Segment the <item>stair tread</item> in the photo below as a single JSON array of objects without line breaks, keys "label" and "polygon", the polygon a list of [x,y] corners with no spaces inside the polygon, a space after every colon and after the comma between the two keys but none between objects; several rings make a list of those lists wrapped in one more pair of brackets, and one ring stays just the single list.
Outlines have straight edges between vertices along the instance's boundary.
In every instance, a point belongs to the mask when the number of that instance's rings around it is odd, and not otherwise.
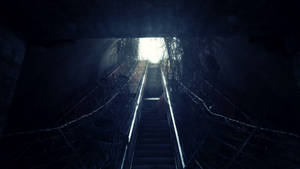
[{"label": "stair tread", "polygon": [[176,169],[175,165],[135,165],[134,164],[133,169]]},{"label": "stair tread", "polygon": [[141,142],[146,143],[150,143],[165,142],[170,142],[171,141],[170,138],[138,138],[138,143]]},{"label": "stair tread", "polygon": [[144,124],[140,126],[156,127],[157,125],[157,127],[168,126],[168,122],[166,120],[166,122],[152,121],[154,122],[145,121],[147,122],[140,121]]},{"label": "stair tread", "polygon": [[172,147],[171,144],[137,144],[136,149],[137,150],[152,151],[150,152],[155,151],[172,151]]},{"label": "stair tread", "polygon": [[158,125],[156,124],[141,124],[140,127],[143,128],[141,127],[148,128],[153,128],[151,127],[156,128],[169,128],[169,125],[167,124]]},{"label": "stair tread", "polygon": [[134,165],[141,165],[150,164],[154,165],[152,164],[166,165],[170,165],[174,164],[174,159],[171,157],[135,157],[134,160]]},{"label": "stair tread", "polygon": [[157,137],[168,138],[171,136],[166,133],[144,133],[140,135],[140,138],[150,138]]},{"label": "stair tread", "polygon": [[155,151],[139,150],[135,151],[135,157],[159,157],[174,156],[173,153],[173,151],[168,149],[166,150],[159,150]]},{"label": "stair tread", "polygon": [[140,130],[141,132],[144,131],[159,132],[157,131],[169,132],[169,128],[167,127],[155,127],[157,128],[149,127],[144,127],[142,125]]},{"label": "stair tread", "polygon": [[145,120],[167,120],[167,117],[163,115],[157,115],[153,114],[153,115],[142,116],[142,118],[140,119]]}]

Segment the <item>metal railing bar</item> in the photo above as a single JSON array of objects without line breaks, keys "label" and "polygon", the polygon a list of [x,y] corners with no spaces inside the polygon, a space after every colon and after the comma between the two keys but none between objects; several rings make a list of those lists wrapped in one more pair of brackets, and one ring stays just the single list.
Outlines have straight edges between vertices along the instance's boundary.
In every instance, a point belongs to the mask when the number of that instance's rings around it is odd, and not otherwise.
[{"label": "metal railing bar", "polygon": [[148,68],[148,64],[147,63],[146,67],[143,77],[140,87],[137,100],[136,103],[134,111],[133,116],[130,127],[128,135],[128,141],[125,148],[123,156],[121,165],[120,169],[123,169],[124,167],[125,162],[129,145],[130,144],[133,132],[133,129],[136,123],[137,112],[139,108],[140,103],[142,99],[141,99],[144,86],[144,85],[146,78]]},{"label": "metal railing bar", "polygon": [[246,127],[257,129],[257,130],[269,132],[282,135],[286,135],[294,137],[300,139],[300,136],[294,133],[278,130],[267,128],[257,126],[253,124],[251,124],[241,121],[228,117],[227,116],[216,113],[211,110],[204,100],[204,99],[201,98],[189,89],[186,86],[179,82],[180,85],[194,97],[201,102],[204,107],[207,111],[208,113],[212,115],[223,119],[232,122],[239,124]]},{"label": "metal railing bar", "polygon": [[187,167],[186,166],[184,161],[183,154],[179,138],[176,124],[174,116],[173,110],[170,99],[169,92],[168,92],[166,80],[164,74],[162,70],[161,71],[163,82],[165,89],[167,97],[167,99],[171,116],[173,127],[174,130],[177,143],[177,146],[179,151],[182,167],[183,168]]}]

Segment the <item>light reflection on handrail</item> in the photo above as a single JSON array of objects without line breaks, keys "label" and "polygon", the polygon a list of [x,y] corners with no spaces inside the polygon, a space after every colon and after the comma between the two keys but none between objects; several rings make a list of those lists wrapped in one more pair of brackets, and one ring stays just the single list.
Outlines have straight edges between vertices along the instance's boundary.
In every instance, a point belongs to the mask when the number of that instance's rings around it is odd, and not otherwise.
[{"label": "light reflection on handrail", "polygon": [[135,111],[134,110],[134,115],[131,125],[128,137],[128,142],[132,141],[131,140],[132,133],[134,125],[135,124],[137,111],[139,107],[142,95],[142,90],[143,90],[146,77],[148,65],[147,64],[146,70],[144,74],[141,86],[138,97],[136,104]]},{"label": "light reflection on handrail", "polygon": [[134,115],[132,120],[131,125],[128,136],[128,143],[126,145],[122,161],[120,169],[123,169],[125,161],[128,148],[128,146],[131,141],[133,129],[135,125],[136,117],[137,113],[141,100],[143,90],[146,77],[148,68],[148,64],[147,64],[144,75],[143,76],[142,82],[140,88],[137,101],[136,104],[134,112]]},{"label": "light reflection on handrail", "polygon": [[175,134],[176,139],[179,152],[181,160],[182,168],[185,168],[185,162],[184,162],[182,150],[178,134],[177,129],[177,128],[174,116],[173,110],[170,99],[169,92],[168,92],[166,80],[164,74],[162,70],[161,71],[163,82],[165,89],[167,97],[167,99],[171,115],[173,126]]}]

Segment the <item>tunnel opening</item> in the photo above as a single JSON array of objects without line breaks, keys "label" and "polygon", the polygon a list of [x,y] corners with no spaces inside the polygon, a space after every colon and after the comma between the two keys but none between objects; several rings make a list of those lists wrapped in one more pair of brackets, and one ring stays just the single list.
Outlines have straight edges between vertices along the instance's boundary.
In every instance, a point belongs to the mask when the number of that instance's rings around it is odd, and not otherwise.
[{"label": "tunnel opening", "polygon": [[159,63],[162,59],[167,57],[166,45],[165,42],[164,38],[160,37],[148,37],[146,38],[139,38],[138,51],[138,60],[146,60],[150,62],[151,63],[155,64]]},{"label": "tunnel opening", "polygon": [[258,3],[254,1],[193,1],[189,2],[176,0],[128,1],[59,1],[30,1],[16,3],[12,0],[3,5],[0,30],[0,168],[37,169],[51,169],[55,168],[72,169],[200,169],[243,169],[262,168],[266,169],[283,168],[295,169],[300,167],[300,126],[298,122],[300,118],[300,65],[299,28],[297,10],[299,3],[262,0]]},{"label": "tunnel opening", "polygon": [[[276,139],[283,139],[283,142],[294,142],[285,150],[280,149],[281,153],[290,153],[297,143],[293,138],[285,138],[281,135],[294,136],[294,134],[269,128],[256,127],[254,116],[258,110],[251,114],[251,109],[256,107],[245,104],[252,100],[244,100],[243,108],[239,103],[240,97],[236,96],[230,89],[246,87],[241,83],[234,85],[230,88],[226,88],[231,81],[247,72],[249,59],[246,64],[236,59],[230,51],[234,51],[238,42],[243,42],[242,50],[235,50],[239,53],[252,50],[251,45],[242,38],[234,39],[203,37],[155,37],[135,38],[107,38],[78,40],[68,44],[64,41],[45,41],[32,43],[26,54],[26,60],[20,80],[24,85],[18,88],[10,115],[3,143],[3,153],[12,154],[19,152],[26,143],[15,145],[11,140],[17,138],[21,140],[34,132],[34,137],[30,138],[28,142],[34,141],[39,137],[49,138],[49,132],[57,131],[53,140],[40,142],[40,146],[30,145],[31,152],[25,152],[19,161],[27,163],[25,167],[30,166],[60,166],[76,165],[82,168],[90,168],[97,165],[106,168],[124,169],[156,166],[179,169],[197,166],[208,168],[217,160],[227,164],[225,168],[237,165],[234,162],[241,151],[223,151],[232,139],[240,139],[232,147],[245,144],[257,146],[261,146],[258,142],[262,140],[256,135],[270,136],[274,133],[280,135],[270,139],[266,144],[270,145],[270,152],[276,153],[277,145],[270,142]],[[57,149],[61,149],[65,154],[58,157],[63,163],[50,163]],[[251,74],[248,94],[260,88],[259,84],[252,81]],[[244,65],[244,71],[233,71],[234,63]],[[231,161],[214,158],[214,154],[220,154],[225,157],[233,157]],[[264,79],[260,77],[260,83],[263,87],[261,93],[265,92],[268,86],[262,83]],[[43,162],[27,161],[27,156],[34,160],[41,159],[49,162]],[[7,165],[15,160],[8,157],[3,160]],[[282,160],[283,165],[289,163],[292,158],[288,157]],[[257,155],[258,151],[251,148],[245,150]],[[233,124],[244,126],[247,130],[243,131]],[[110,163],[105,162],[105,155],[110,157]],[[37,67],[37,63],[45,65],[45,69]],[[264,55],[272,57],[272,53],[263,52]],[[54,142],[55,149],[51,146],[50,141]],[[266,65],[261,63],[256,60],[255,64]],[[269,127],[263,122],[262,127]],[[107,155],[109,150],[115,152]],[[40,149],[48,149],[46,153]],[[36,108],[32,103],[39,104]],[[97,151],[92,150],[98,145]],[[25,101],[23,95],[28,95]],[[269,105],[268,109],[275,110]],[[230,72],[235,75],[229,77]],[[224,119],[230,123],[223,123]],[[243,160],[250,160],[247,156]],[[244,167],[248,163],[241,163]],[[70,54],[72,57],[63,57]],[[34,79],[29,81],[28,76]],[[263,115],[265,110],[260,110]],[[212,159],[206,158],[207,154]],[[265,164],[268,169],[270,164]],[[255,159],[258,163],[261,159]],[[115,145],[110,147],[106,144]],[[221,147],[216,149],[210,147]],[[54,123],[59,123],[51,127]],[[74,163],[74,159],[79,161]]]}]

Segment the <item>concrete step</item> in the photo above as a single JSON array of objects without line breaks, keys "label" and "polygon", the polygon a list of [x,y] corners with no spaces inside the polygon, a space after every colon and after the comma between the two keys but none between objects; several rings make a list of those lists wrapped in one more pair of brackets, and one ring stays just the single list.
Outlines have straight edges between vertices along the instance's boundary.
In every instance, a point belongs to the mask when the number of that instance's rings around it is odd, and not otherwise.
[{"label": "concrete step", "polygon": [[170,138],[170,134],[169,133],[159,132],[150,132],[144,133],[140,132],[139,135],[140,138]]},{"label": "concrete step", "polygon": [[143,113],[142,115],[142,119],[147,119],[151,120],[152,119],[159,119],[157,120],[161,119],[163,120],[168,118],[166,116],[165,114],[149,113],[145,114],[147,113]]},{"label": "concrete step", "polygon": [[140,128],[169,128],[169,124],[167,123],[163,123],[159,124],[155,123],[150,123],[146,124],[142,123],[140,124]]},{"label": "concrete step", "polygon": [[140,144],[170,144],[171,142],[170,138],[138,138],[137,143]]},{"label": "concrete step", "polygon": [[152,107],[157,104],[157,100],[143,100],[143,108]]},{"label": "concrete step", "polygon": [[152,152],[153,151],[158,151],[159,148],[160,150],[161,151],[165,151],[172,150],[172,148],[171,144],[137,144],[136,147],[137,150],[148,150]]},{"label": "concrete step", "polygon": [[162,150],[152,151],[140,150],[136,150],[134,155],[136,156],[134,157],[174,157],[174,155],[172,151],[173,150],[168,149],[163,151]]},{"label": "concrete step", "polygon": [[135,165],[131,168],[136,169],[176,169],[175,165]]},{"label": "concrete step", "polygon": [[169,126],[166,124],[161,124],[160,126],[158,125],[152,125],[146,124],[148,125],[142,125],[140,126],[140,130],[146,129],[147,130],[148,129],[159,130],[157,131],[161,130],[165,130],[165,131],[169,130]]},{"label": "concrete step", "polygon": [[165,127],[164,128],[160,127],[152,128],[154,127],[141,127],[139,131],[140,132],[154,132],[152,133],[160,132],[169,133],[169,128]]},{"label": "concrete step", "polygon": [[150,154],[155,153],[159,154],[160,153],[173,153],[173,147],[171,146],[160,147],[160,149],[153,149],[154,146],[150,146],[146,147],[136,147],[135,152],[138,153],[143,153],[147,154],[148,153]]},{"label": "concrete step", "polygon": [[166,119],[155,120],[151,120],[147,119],[148,120],[142,119],[141,119],[140,123],[141,121],[141,123],[147,125],[148,124],[152,125],[150,124],[154,125],[157,124],[155,125],[164,124],[168,124],[168,120]]},{"label": "concrete step", "polygon": [[167,117],[162,116],[154,114],[152,115],[153,114],[148,114],[149,116],[148,117],[145,115],[141,117],[141,120],[146,121],[146,120],[153,121],[163,121],[167,120]]},{"label": "concrete step", "polygon": [[165,113],[160,113],[146,112],[142,112],[142,118],[145,119],[166,119],[167,118]]},{"label": "concrete step", "polygon": [[174,165],[174,159],[171,157],[136,157],[135,159],[134,157],[134,161],[133,164],[136,165],[145,165],[149,164],[154,165]]}]

